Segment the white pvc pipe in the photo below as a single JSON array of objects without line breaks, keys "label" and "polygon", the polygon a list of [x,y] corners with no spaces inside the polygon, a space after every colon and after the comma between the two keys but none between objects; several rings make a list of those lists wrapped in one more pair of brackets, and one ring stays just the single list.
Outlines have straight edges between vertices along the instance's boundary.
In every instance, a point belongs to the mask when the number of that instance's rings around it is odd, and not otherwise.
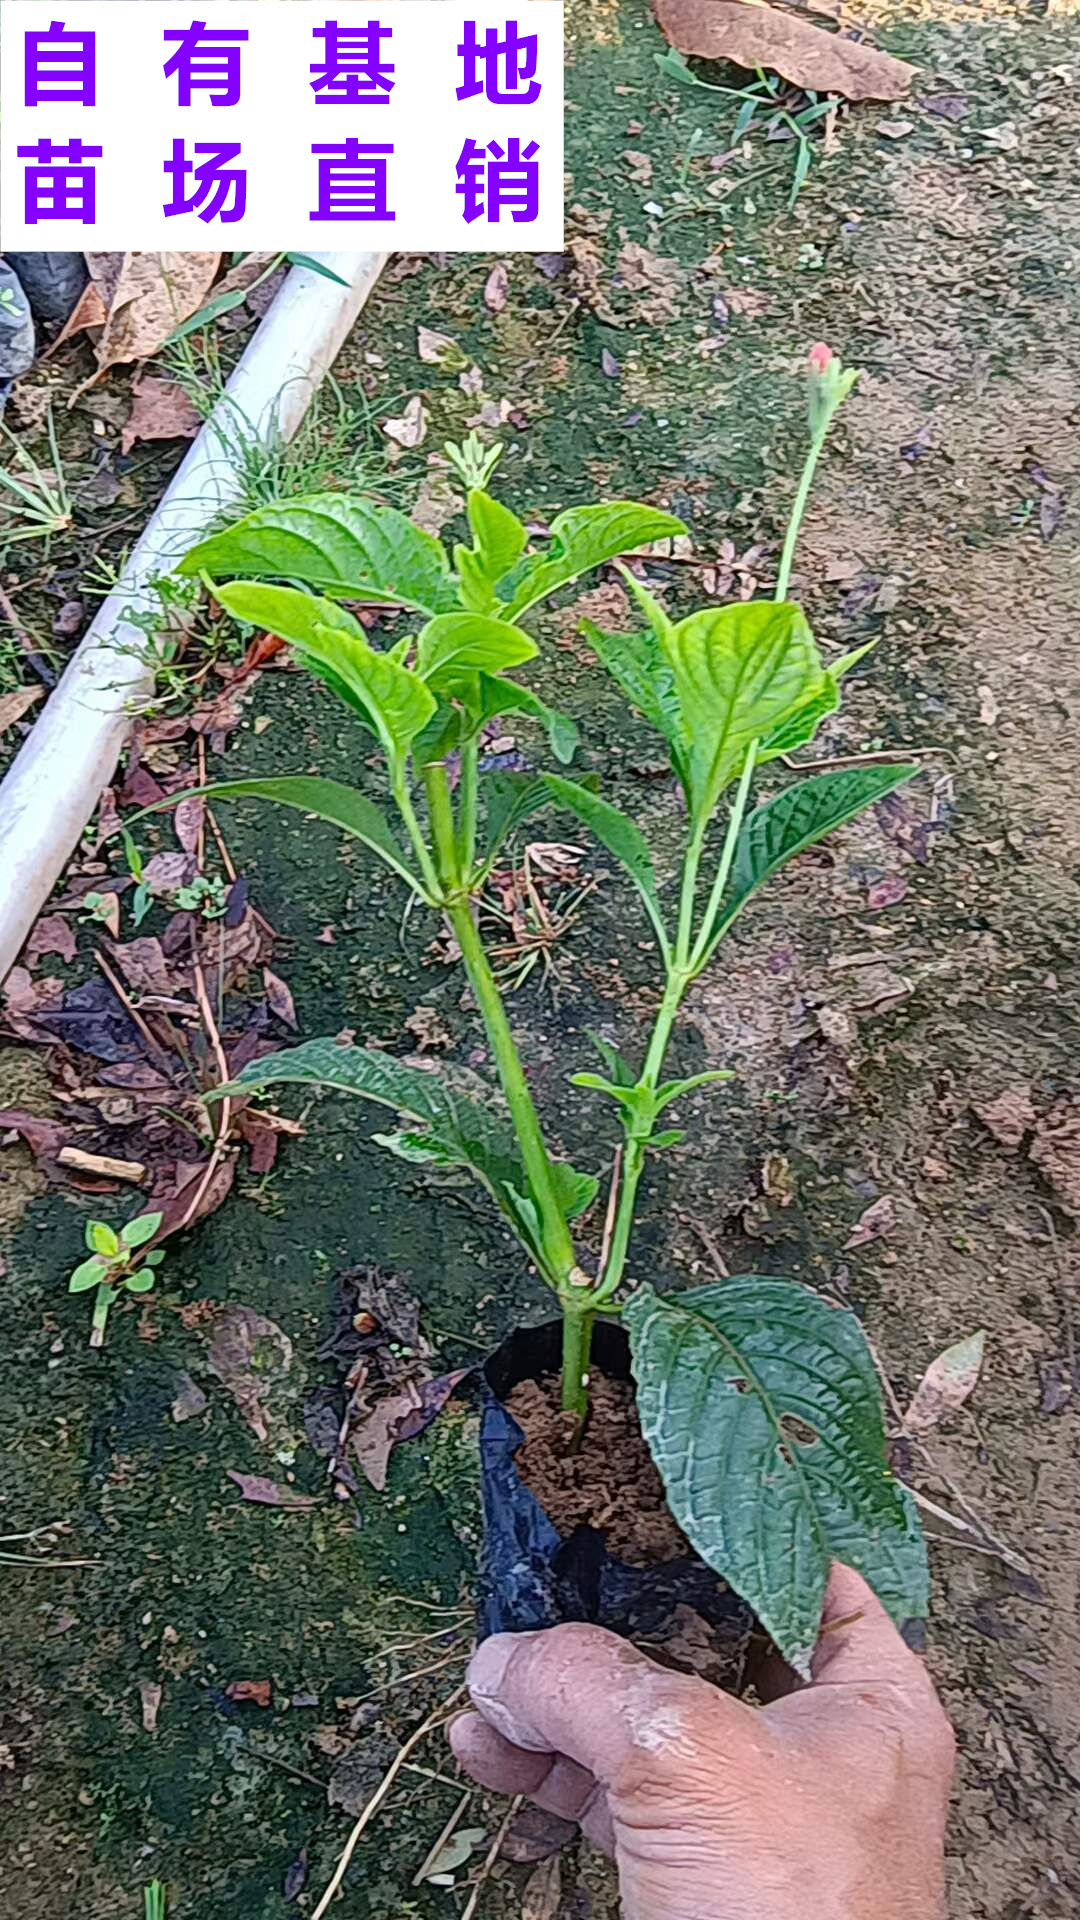
[{"label": "white pvc pipe", "polygon": [[315,256],[345,282],[344,286],[302,267],[292,269],[228,383],[227,393],[204,425],[143,532],[116,587],[105,599],[0,788],[0,982],[5,977],[110,780],[135,714],[153,694],[153,658],[148,634],[131,622],[131,614],[153,611],[156,602],[147,582],[171,569],[213,516],[236,501],[240,488],[230,450],[238,434],[291,438],[354,323],[389,255],[370,252],[329,252]]}]

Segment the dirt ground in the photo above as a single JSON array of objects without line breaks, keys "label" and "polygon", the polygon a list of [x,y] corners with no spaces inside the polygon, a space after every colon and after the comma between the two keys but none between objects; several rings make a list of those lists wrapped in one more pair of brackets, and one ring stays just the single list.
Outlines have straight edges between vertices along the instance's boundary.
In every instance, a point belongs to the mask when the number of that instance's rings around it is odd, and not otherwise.
[{"label": "dirt ground", "polygon": [[[507,440],[500,489],[526,518],[607,493],[646,497],[683,515],[705,571],[676,562],[654,575],[673,608],[769,582],[802,437],[797,367],[810,340],[826,339],[865,371],[828,456],[800,550],[795,584],[827,651],[878,641],[821,753],[918,747],[925,769],[905,797],[794,867],[739,924],[724,964],[690,1002],[674,1048],[678,1067],[736,1066],[737,1082],[693,1108],[688,1139],[646,1182],[636,1259],[667,1282],[753,1268],[811,1279],[859,1309],[902,1403],[938,1350],[981,1325],[988,1331],[986,1371],[969,1405],[900,1468],[969,1532],[928,1514],[935,1580],[928,1656],[960,1738],[960,1768],[950,1840],[952,1920],[1054,1920],[1080,1911],[1073,1831],[1080,1778],[1076,1340],[1080,1155],[1076,940],[1080,835],[1069,783],[1080,688],[1074,635],[1080,606],[1077,75],[1058,18],[955,6],[945,20],[890,9],[881,42],[921,68],[910,103],[844,117],[790,212],[786,152],[763,148],[721,202],[707,196],[731,118],[655,71],[660,38],[643,7],[578,8],[568,76],[568,255],[511,260],[502,309],[484,304],[491,258],[393,262],[343,355],[340,379],[375,407],[423,391],[433,447],[479,412]],[[429,1612],[466,1596],[476,1533],[466,1404],[395,1455],[387,1492],[291,1514],[241,1502],[228,1469],[324,1485],[302,1423],[331,1316],[332,1275],[361,1260],[405,1277],[445,1364],[464,1364],[539,1301],[505,1238],[469,1196],[434,1194],[372,1147],[365,1114],[326,1100],[268,1179],[250,1177],[169,1262],[150,1306],[116,1315],[103,1356],[86,1353],[82,1306],[64,1293],[87,1205],[42,1181],[20,1147],[0,1159],[7,1285],[0,1412],[0,1533],[69,1521],[55,1556],[93,1562],[76,1569],[6,1566],[7,1652],[0,1688],[0,1846],[18,1920],[137,1915],[145,1879],[167,1879],[177,1920],[310,1913],[387,1751],[459,1682],[468,1620]],[[229,817],[233,855],[281,935],[301,1032],[395,1038],[418,1002],[446,1029],[450,1058],[482,1065],[458,976],[427,958],[432,928],[399,930],[400,904],[335,837],[245,809]],[[597,1114],[571,1099],[565,1075],[585,1063],[589,1025],[630,1046],[653,993],[647,946],[615,877],[595,858],[600,885],[566,943],[556,1004],[530,982],[511,1004],[543,1113],[568,1151],[597,1159]],[[581,612],[617,626],[622,591],[607,579],[545,618],[542,687],[583,725],[586,760],[665,847],[674,805],[645,733],[624,714],[576,630]],[[461,1894],[410,1883],[456,1798],[432,1745],[356,1856],[342,1913],[433,1917],[461,1912]],[[231,774],[301,768],[354,777],[366,751],[339,710],[291,673],[269,673],[225,760]],[[293,1342],[273,1434],[260,1444],[207,1371],[199,1302],[241,1302],[273,1318]],[[563,1920],[613,1914],[610,1880],[595,1858],[565,1856]],[[451,335],[483,377],[479,394],[417,358],[418,323]],[[39,1058],[0,1051],[0,1105],[49,1101]],[[482,1911],[520,1913],[525,1866],[509,1866],[486,1889]],[[206,1412],[179,1425],[169,1412],[185,1373],[208,1394]],[[885,1233],[848,1249],[857,1221],[884,1198]],[[491,1836],[501,1810],[479,1798],[466,1822]],[[402,481],[432,491],[422,452]]]}]

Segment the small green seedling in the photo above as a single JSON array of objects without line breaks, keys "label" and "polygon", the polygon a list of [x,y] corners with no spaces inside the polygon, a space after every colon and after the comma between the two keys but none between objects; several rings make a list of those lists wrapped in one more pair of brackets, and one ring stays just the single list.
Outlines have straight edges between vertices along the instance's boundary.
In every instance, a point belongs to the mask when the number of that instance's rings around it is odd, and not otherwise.
[{"label": "small green seedling", "polygon": [[156,1879],[146,1885],[144,1892],[144,1920],[166,1920],[167,1904],[167,1895],[165,1884]]},{"label": "small green seedling", "polygon": [[228,909],[228,889],[220,876],[209,877],[199,873],[191,883],[176,890],[173,899],[178,908],[199,913],[204,919],[211,920],[221,918]]},{"label": "small green seedling", "polygon": [[91,1325],[90,1346],[103,1346],[109,1312],[118,1293],[123,1290],[136,1294],[149,1292],[154,1284],[154,1269],[164,1260],[164,1249],[154,1249],[139,1255],[139,1251],[157,1233],[163,1218],[161,1210],[134,1217],[121,1228],[119,1234],[105,1222],[93,1220],[86,1223],[85,1238],[91,1255],[76,1267],[69,1278],[68,1292],[75,1293],[96,1289]]}]

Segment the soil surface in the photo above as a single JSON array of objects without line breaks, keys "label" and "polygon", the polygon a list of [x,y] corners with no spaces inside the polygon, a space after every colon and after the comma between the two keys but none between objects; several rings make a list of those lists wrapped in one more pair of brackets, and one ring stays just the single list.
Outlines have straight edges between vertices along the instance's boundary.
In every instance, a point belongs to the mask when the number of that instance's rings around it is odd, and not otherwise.
[{"label": "soil surface", "polygon": [[526,1435],[514,1458],[522,1478],[564,1538],[581,1525],[591,1525],[603,1533],[609,1551],[632,1566],[654,1566],[692,1552],[667,1506],[662,1482],[641,1433],[632,1386],[594,1371],[590,1380],[590,1411],[579,1446],[574,1449],[576,1415],[561,1410],[559,1380],[553,1376],[517,1384],[505,1404]]},{"label": "soil surface", "polygon": [[[1077,1532],[1080,1153],[1080,819],[1072,795],[1079,683],[1080,101],[1060,19],[1025,5],[875,8],[879,41],[920,68],[910,101],[840,116],[792,210],[786,143],[754,143],[745,176],[728,160],[734,110],[657,72],[660,37],[644,4],[573,8],[567,76],[568,252],[508,261],[504,303],[484,300],[494,258],[393,261],[340,359],[341,388],[383,421],[420,393],[430,420],[427,445],[395,462],[392,494],[460,532],[431,452],[478,417],[506,441],[496,490],[527,519],[606,494],[648,497],[685,518],[693,549],[649,577],[672,611],[769,587],[803,438],[799,369],[808,343],[824,338],[865,371],[820,474],[794,581],[828,654],[876,640],[815,752],[918,748],[925,770],[905,795],[792,866],[737,924],[720,969],[701,980],[674,1040],[672,1073],[734,1066],[732,1086],[682,1103],[683,1142],[650,1165],[633,1252],[640,1271],[668,1286],[754,1269],[820,1285],[861,1313],[902,1406],[940,1350],[983,1325],[987,1364],[967,1406],[897,1458],[929,1509],[934,1581],[928,1659],[960,1738],[950,1849],[951,1920],[1064,1920],[1080,1911],[1074,1816],[1080,1781],[1080,1537]],[[145,1880],[165,1878],[175,1920],[288,1920],[313,1908],[393,1747],[461,1683],[476,1542],[475,1430],[457,1405],[392,1456],[386,1491],[333,1500],[304,1416],[328,1382],[315,1356],[333,1328],[333,1275],[362,1261],[407,1279],[446,1367],[470,1361],[544,1304],[507,1236],[475,1196],[384,1158],[359,1107],[327,1098],[312,1107],[269,1178],[243,1171],[227,1204],[169,1256],[153,1296],[114,1308],[104,1352],[87,1352],[85,1301],[65,1294],[87,1216],[127,1205],[46,1182],[21,1145],[2,1151],[5,1313],[0,1335],[0,1533],[67,1525],[30,1564],[0,1562],[7,1600],[0,1710],[0,1862],[17,1920],[139,1920]],[[227,817],[232,859],[277,929],[301,1037],[342,1030],[489,1070],[459,974],[354,845],[287,815],[240,807]],[[634,1053],[657,993],[646,928],[606,860],[588,853],[597,888],[555,949],[556,979],[534,971],[509,1006],[547,1128],[575,1163],[605,1173],[617,1140],[607,1114],[567,1085],[593,1060],[588,1028]],[[91,363],[77,344],[44,368],[64,446],[119,487],[50,581],[30,545],[5,559],[4,586],[38,643],[74,595],[92,612],[95,552],[116,550],[151,509],[168,461],[116,450],[131,384],[121,372],[63,410]],[[544,616],[536,686],[584,727],[583,764],[643,823],[667,883],[679,812],[655,740],[624,709],[578,633],[582,614],[615,629],[628,612],[619,581],[607,576]],[[458,1896],[413,1878],[460,1796],[433,1742],[356,1851],[341,1913],[444,1920]],[[360,781],[381,799],[367,735],[297,672],[271,672],[215,769],[234,777],[300,770]],[[206,1362],[209,1319],[239,1303],[275,1322],[291,1343],[268,1439],[255,1434]],[[559,1920],[607,1920],[617,1912],[609,1869],[583,1850],[563,1859]],[[0,1103],[49,1108],[49,1083],[36,1057],[1,1049]],[[529,1865],[504,1861],[483,1895],[483,1915],[521,1914]],[[287,1512],[242,1498],[234,1472],[283,1482],[315,1504]],[[459,342],[467,381],[419,355],[421,325]],[[78,960],[49,966],[68,981],[94,976],[93,931],[80,924]],[[480,1797],[467,1813],[486,1847],[503,1809]],[[581,1245],[595,1259],[603,1220],[586,1220]]]}]

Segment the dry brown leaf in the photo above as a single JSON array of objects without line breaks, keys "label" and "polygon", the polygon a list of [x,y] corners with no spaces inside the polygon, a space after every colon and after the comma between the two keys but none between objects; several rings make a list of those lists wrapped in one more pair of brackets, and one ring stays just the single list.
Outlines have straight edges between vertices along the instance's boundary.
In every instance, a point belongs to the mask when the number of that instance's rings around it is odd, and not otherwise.
[{"label": "dry brown leaf", "polygon": [[904,1420],[905,1427],[911,1432],[926,1432],[937,1426],[941,1420],[957,1410],[968,1398],[977,1384],[983,1363],[986,1335],[984,1330],[980,1330],[943,1350],[931,1363],[916,1390]]},{"label": "dry brown leaf", "polygon": [[204,795],[195,795],[179,802],[174,811],[173,820],[174,831],[180,847],[188,854],[196,856],[204,827],[206,808],[206,799]]},{"label": "dry brown leaf", "polygon": [[63,961],[68,962],[74,959],[76,951],[76,938],[69,921],[61,913],[52,913],[43,916],[37,921],[26,943],[25,952],[27,958],[40,958],[46,955],[57,954]]},{"label": "dry brown leaf", "polygon": [[881,1197],[864,1210],[852,1233],[844,1244],[844,1251],[852,1250],[884,1237],[894,1229],[896,1222],[895,1203],[892,1197],[886,1195]]},{"label": "dry brown leaf", "polygon": [[1037,1125],[1029,1156],[1053,1189],[1059,1204],[1075,1219],[1080,1219],[1080,1107],[1072,1107],[1062,1101]]},{"label": "dry brown leaf", "polygon": [[225,293],[247,290],[258,279],[277,256],[269,252],[252,252],[230,269],[214,286],[214,299]]},{"label": "dry brown leaf", "polygon": [[417,329],[417,349],[420,360],[425,363],[440,366],[444,371],[451,372],[457,371],[466,365],[466,357],[457,341],[450,336],[421,324]]},{"label": "dry brown leaf", "polygon": [[137,991],[166,996],[174,993],[179,983],[170,969],[159,940],[152,936],[143,936],[123,945],[115,944],[110,948],[110,957],[131,987]]},{"label": "dry brown leaf", "polygon": [[176,382],[145,373],[132,388],[133,408],[121,432],[121,452],[127,454],[136,442],[193,438],[203,422],[200,414],[181,386]]},{"label": "dry brown leaf", "polygon": [[264,1476],[244,1473],[231,1469],[226,1469],[227,1477],[235,1483],[245,1500],[255,1504],[262,1504],[293,1511],[307,1510],[318,1505],[317,1499],[275,1482]]},{"label": "dry brown leaf", "polygon": [[182,1372],[179,1377],[176,1395],[171,1406],[171,1416],[174,1422],[178,1424],[199,1416],[205,1411],[208,1403],[207,1396],[187,1372]]},{"label": "dry brown leaf", "polygon": [[676,259],[657,255],[637,242],[627,242],[620,249],[617,259],[616,284],[630,292],[643,296],[636,302],[633,318],[646,325],[661,326],[678,316],[678,291],[684,274]]},{"label": "dry brown leaf", "polygon": [[501,312],[507,304],[509,289],[509,279],[507,265],[503,262],[498,262],[490,271],[484,286],[484,303],[491,312],[496,313]]},{"label": "dry brown leaf", "polygon": [[235,1177],[236,1163],[233,1157],[221,1161],[207,1180],[205,1164],[200,1165],[174,1194],[160,1201],[163,1219],[152,1241],[155,1246],[176,1232],[188,1229],[220,1207],[230,1191]]},{"label": "dry brown leaf", "polygon": [[413,1391],[403,1390],[386,1396],[364,1418],[353,1423],[350,1430],[351,1447],[365,1476],[376,1491],[383,1491],[386,1484],[390,1455],[398,1437],[397,1427],[414,1409],[418,1395]]},{"label": "dry brown leaf", "polygon": [[999,1143],[1008,1150],[1015,1151],[1020,1147],[1026,1135],[1036,1127],[1037,1117],[1031,1098],[1030,1088],[1024,1084],[1007,1087],[992,1100],[984,1102],[972,1101],[972,1110]]},{"label": "dry brown leaf", "polygon": [[266,1415],[266,1404],[275,1386],[291,1367],[293,1348],[288,1336],[274,1323],[252,1309],[240,1305],[223,1307],[215,1314],[213,1336],[207,1352],[207,1363],[214,1375],[227,1389],[244,1419],[261,1441],[269,1441],[270,1431]]},{"label": "dry brown leaf", "polygon": [[42,697],[43,689],[40,687],[29,686],[18,688],[0,697],[0,736],[25,715],[31,706]]},{"label": "dry brown leaf", "polygon": [[419,396],[414,396],[406,404],[403,415],[382,422],[385,435],[403,448],[412,449],[421,445],[426,437],[429,417]]},{"label": "dry brown leaf", "polygon": [[[200,307],[214,279],[220,260],[220,252],[137,252],[108,255],[88,253],[86,257],[93,278],[99,283],[106,303],[106,319],[94,350],[101,371],[114,364],[147,359],[159,350],[178,325]],[[107,263],[101,271],[95,271],[95,262]]]},{"label": "dry brown leaf", "polygon": [[775,71],[792,84],[824,94],[839,95],[851,100],[893,100],[905,94],[916,71],[911,65],[857,41],[830,32],[798,16],[759,4],[742,4],[740,0],[655,0],[657,19],[668,41],[682,54],[732,62],[754,73],[759,68]]},{"label": "dry brown leaf", "polygon": [[285,981],[271,971],[268,967],[264,967],[262,976],[268,1004],[273,1014],[293,1031],[298,1031],[298,1023],[292,993]]},{"label": "dry brown leaf", "polygon": [[529,1877],[522,1892],[521,1920],[556,1920],[561,1900],[561,1865],[559,1855],[555,1854],[540,1863]]},{"label": "dry brown leaf", "polygon": [[271,1682],[267,1680],[254,1680],[242,1679],[227,1684],[223,1690],[226,1696],[235,1702],[248,1702],[263,1708],[268,1708],[271,1704]]},{"label": "dry brown leaf", "polygon": [[152,1734],[156,1731],[158,1713],[160,1708],[163,1692],[162,1684],[156,1682],[140,1681],[139,1686],[142,1726],[145,1731]]}]

